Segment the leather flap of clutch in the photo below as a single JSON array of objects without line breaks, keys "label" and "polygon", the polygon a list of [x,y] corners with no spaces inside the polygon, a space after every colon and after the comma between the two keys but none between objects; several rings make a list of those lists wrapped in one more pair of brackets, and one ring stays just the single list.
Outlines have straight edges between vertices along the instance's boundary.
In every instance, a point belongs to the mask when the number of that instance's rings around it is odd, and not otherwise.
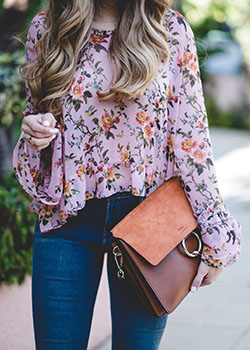
[{"label": "leather flap of clutch", "polygon": [[191,207],[184,191],[180,184],[178,177],[174,177],[162,184],[123,218],[120,222],[111,229],[111,231],[114,237],[123,239],[150,263],[153,265],[157,265],[189,234],[198,226],[197,220],[195,218]]}]

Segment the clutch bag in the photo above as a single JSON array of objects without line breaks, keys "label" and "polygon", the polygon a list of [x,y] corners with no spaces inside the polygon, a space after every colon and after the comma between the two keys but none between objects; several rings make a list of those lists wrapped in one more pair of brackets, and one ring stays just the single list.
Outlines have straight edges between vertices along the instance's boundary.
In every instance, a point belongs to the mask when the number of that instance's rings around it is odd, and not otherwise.
[{"label": "clutch bag", "polygon": [[161,185],[131,211],[117,224],[111,229],[114,239],[112,246],[112,252],[118,269],[117,274],[118,278],[122,280],[129,278],[132,282],[135,291],[148,309],[158,316],[173,312],[190,291],[191,284],[196,274],[200,261],[200,255],[202,248],[202,243],[200,235],[200,230],[184,190],[180,184],[178,177],[173,177]]}]

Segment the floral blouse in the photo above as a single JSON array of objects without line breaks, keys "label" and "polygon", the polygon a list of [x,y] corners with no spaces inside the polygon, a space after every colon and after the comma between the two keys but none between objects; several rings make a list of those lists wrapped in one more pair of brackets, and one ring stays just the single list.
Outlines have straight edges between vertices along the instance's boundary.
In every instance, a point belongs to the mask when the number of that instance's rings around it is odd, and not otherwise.
[{"label": "floral blouse", "polygon": [[[126,99],[125,102],[100,102],[96,93],[98,89],[103,90],[108,87],[112,76],[112,59],[109,55],[109,46],[114,30],[90,29],[88,42],[80,51],[75,74],[70,88],[61,100],[63,108],[61,122],[56,125],[60,132],[47,148],[40,151],[33,149],[25,142],[22,132],[13,152],[13,165],[16,176],[23,188],[34,199],[28,208],[39,215],[40,232],[48,232],[65,224],[70,216],[76,216],[78,211],[84,207],[87,199],[107,197],[118,191],[131,191],[134,196],[148,196],[164,182],[174,176],[179,176],[181,180],[195,216],[200,224],[203,243],[202,261],[211,266],[218,267],[229,266],[237,260],[241,244],[241,226],[226,208],[219,191],[215,170],[195,43],[192,30],[184,18],[176,12],[169,10],[163,22],[169,35],[170,58],[167,64],[159,67],[158,74],[153,82],[146,90],[142,97]],[[37,56],[37,44],[46,27],[46,13],[42,12],[35,16],[29,28],[26,44],[26,62]],[[27,107],[24,116],[34,113],[31,94],[27,86]]]}]

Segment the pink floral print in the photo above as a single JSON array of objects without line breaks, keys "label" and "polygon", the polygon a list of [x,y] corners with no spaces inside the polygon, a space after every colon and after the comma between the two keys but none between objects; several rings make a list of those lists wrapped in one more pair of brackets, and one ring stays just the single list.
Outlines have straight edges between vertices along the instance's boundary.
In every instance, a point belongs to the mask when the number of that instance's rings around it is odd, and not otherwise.
[{"label": "pink floral print", "polygon": [[[216,176],[195,44],[192,31],[185,19],[174,11],[169,10],[166,15],[164,24],[169,35],[170,58],[166,66],[162,64],[154,81],[146,90],[142,97],[110,102],[100,102],[97,95],[97,90],[105,90],[112,78],[112,62],[108,53],[113,31],[90,29],[88,43],[80,51],[75,74],[71,87],[62,99],[63,112],[61,118],[61,123],[57,123],[60,133],[45,150],[37,151],[29,147],[21,134],[13,153],[13,165],[18,181],[33,199],[29,208],[38,214],[41,232],[48,232],[65,224],[70,216],[76,216],[78,211],[84,207],[87,200],[105,197],[119,191],[129,191],[136,196],[148,196],[159,186],[173,176],[179,176],[201,229],[204,246],[201,259],[210,266],[219,267],[229,266],[238,259],[241,245],[241,226],[227,209],[220,194]],[[37,43],[46,27],[46,13],[40,13],[32,20],[27,37],[26,46],[26,61],[35,60]],[[23,116],[34,113],[31,93],[27,87],[27,106]]]}]

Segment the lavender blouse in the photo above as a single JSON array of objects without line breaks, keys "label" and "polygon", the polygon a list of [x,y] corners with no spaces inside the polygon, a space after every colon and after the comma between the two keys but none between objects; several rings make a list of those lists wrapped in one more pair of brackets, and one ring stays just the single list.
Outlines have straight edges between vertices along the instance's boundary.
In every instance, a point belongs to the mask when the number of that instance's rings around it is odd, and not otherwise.
[{"label": "lavender blouse", "polygon": [[[91,29],[90,36],[87,44],[80,52],[77,67],[71,87],[61,100],[63,108],[61,122],[56,125],[60,132],[47,148],[40,151],[30,148],[24,139],[22,132],[13,152],[13,165],[16,176],[23,188],[34,199],[28,208],[38,214],[41,232],[48,232],[65,224],[70,216],[76,216],[78,211],[84,207],[86,201],[94,197],[100,198],[109,196],[117,191],[131,191],[134,196],[147,196],[165,181],[174,176],[178,175],[182,181],[195,216],[200,224],[204,246],[201,259],[210,266],[221,267],[229,266],[238,259],[241,243],[241,226],[226,208],[219,191],[215,170],[195,44],[192,30],[184,18],[177,13],[169,10],[164,21],[166,29],[169,34],[170,58],[167,66],[162,65],[155,80],[146,90],[142,97],[128,99],[123,103],[113,102],[99,102],[96,91],[106,89],[111,79],[111,59],[108,54],[113,30],[105,30]],[[46,27],[46,13],[42,12],[35,16],[29,28],[26,44],[26,62],[37,56],[36,46]],[[27,87],[27,107],[24,116],[34,113],[31,93]]]}]

